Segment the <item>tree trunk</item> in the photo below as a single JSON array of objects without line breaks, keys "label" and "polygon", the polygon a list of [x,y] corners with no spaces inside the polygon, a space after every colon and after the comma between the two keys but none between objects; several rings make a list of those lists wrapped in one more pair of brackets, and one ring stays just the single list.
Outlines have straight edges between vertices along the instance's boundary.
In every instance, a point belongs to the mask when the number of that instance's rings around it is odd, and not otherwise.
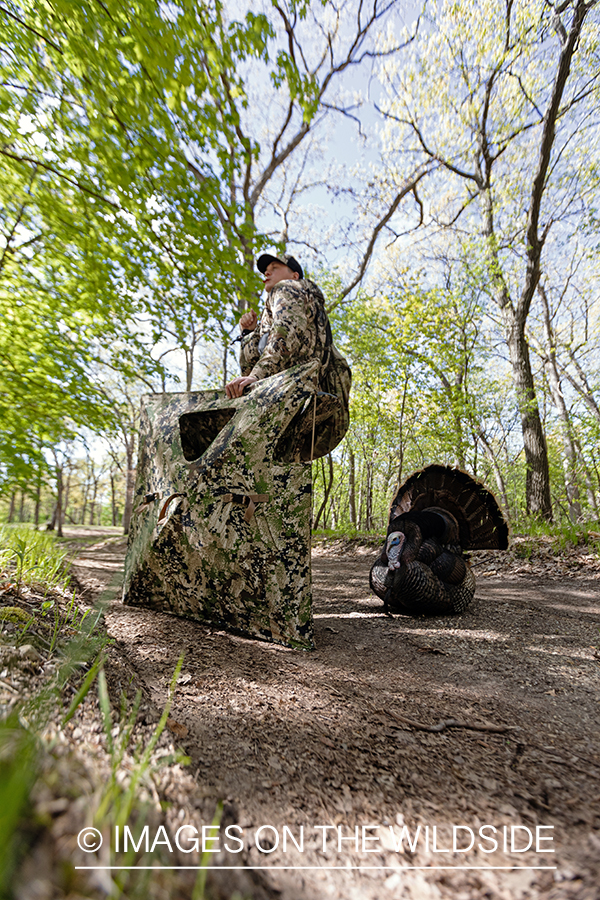
[{"label": "tree trunk", "polygon": [[373,530],[372,506],[373,473],[374,466],[372,462],[366,464],[365,504],[365,526],[367,531]]},{"label": "tree trunk", "polygon": [[111,493],[112,524],[113,526],[117,526],[117,515],[116,500],[115,483],[114,474],[112,471],[110,475]]},{"label": "tree trunk", "polygon": [[529,348],[524,331],[524,324],[517,321],[511,305],[504,307],[503,312],[507,329],[507,340],[513,375],[513,380],[517,403],[520,414],[526,465],[526,509],[528,514],[552,521],[552,511],[548,457],[546,441],[539,411],[531,365]]},{"label": "tree trunk", "polygon": [[[494,291],[494,300],[503,313],[518,408],[520,413],[526,462],[526,507],[528,513],[552,522],[552,513],[547,448],[535,392],[525,328],[532,300],[539,282],[542,252],[551,222],[540,232],[540,215],[546,190],[563,94],[568,80],[572,60],[577,48],[584,21],[593,4],[586,4],[585,0],[576,0],[568,35],[562,26],[560,57],[547,107],[544,114],[537,163],[531,179],[531,193],[527,211],[525,242],[526,267],[521,294],[515,307],[512,303],[498,251],[499,243],[496,239],[491,191],[493,162],[497,157],[491,157],[486,134],[481,134],[481,152],[486,174],[482,179],[481,168],[477,181],[482,194],[485,236],[488,240],[489,269]],[[492,78],[488,85],[491,93],[493,82]]]},{"label": "tree trunk", "polygon": [[123,531],[126,536],[129,532],[133,506],[133,498],[135,485],[136,469],[134,464],[135,446],[135,434],[132,432],[127,438],[125,442],[126,454],[126,474],[125,497],[125,503],[123,517]]},{"label": "tree trunk", "polygon": [[452,413],[454,425],[455,449],[455,466],[462,470],[466,470],[465,445],[462,414],[464,406],[462,373],[456,377],[455,384],[450,388],[449,399],[452,406]]},{"label": "tree trunk", "polygon": [[510,517],[510,511],[505,481],[498,461],[489,441],[481,429],[477,435],[494,473],[496,483],[501,499],[501,503],[507,516]]},{"label": "tree trunk", "polygon": [[96,500],[98,489],[99,479],[94,477],[93,484],[92,497],[90,503],[90,507],[89,524],[94,526],[94,518],[95,514]]},{"label": "tree trunk", "polygon": [[353,450],[349,447],[349,508],[350,522],[355,528],[357,524],[356,501],[355,467],[355,456]]},{"label": "tree trunk", "polygon": [[331,496],[330,508],[332,523],[332,528],[336,529],[338,526],[340,518],[339,511],[339,502],[337,497],[333,493]]},{"label": "tree trunk", "polygon": [[581,505],[579,501],[579,487],[577,481],[577,457],[570,418],[562,389],[556,356],[556,347],[555,336],[551,321],[549,301],[544,286],[540,284],[537,289],[543,304],[546,345],[543,355],[544,364],[549,384],[552,401],[557,411],[560,420],[563,445],[563,464],[566,493],[569,506],[569,517],[572,522],[578,521],[581,516]]},{"label": "tree trunk", "polygon": [[228,381],[228,355],[229,347],[225,344],[223,352],[222,364],[223,378],[223,385],[226,385]]},{"label": "tree trunk", "polygon": [[594,4],[576,0],[568,33],[561,24],[561,52],[548,105],[544,115],[538,161],[532,182],[531,197],[528,210],[525,245],[526,257],[526,273],[516,312],[511,305],[503,307],[505,319],[510,319],[508,330],[508,343],[522,425],[527,469],[527,512],[552,522],[548,457],[546,443],[535,392],[525,328],[531,302],[539,282],[542,251],[551,222],[540,232],[540,215],[548,178],[563,95],[586,16]]},{"label": "tree trunk", "polygon": [[42,472],[43,471],[39,467],[37,475],[36,492],[35,501],[34,518],[34,522],[36,529],[39,527],[39,523],[41,500]]},{"label": "tree trunk", "polygon": [[83,499],[81,511],[81,524],[84,525],[87,508],[88,499],[89,491],[89,483],[86,478],[83,491]]},{"label": "tree trunk", "polygon": [[62,503],[62,507],[61,524],[65,522],[68,506],[70,490],[72,473],[72,468],[70,465],[69,469],[65,488],[64,489],[64,495]]},{"label": "tree trunk", "polygon": [[405,375],[400,412],[398,426],[398,463],[397,476],[398,480],[397,484],[398,488],[402,484],[403,474],[404,452],[404,422],[406,407],[410,370],[408,366],[405,371]]},{"label": "tree trunk", "polygon": [[581,516],[581,509],[579,487],[577,483],[576,464],[576,454],[569,415],[564,399],[557,371],[552,358],[546,358],[545,365],[553,403],[560,419],[563,445],[563,467],[565,478],[565,486],[569,509],[569,517],[572,522],[576,522]]},{"label": "tree trunk", "polygon": [[324,494],[323,499],[317,514],[313,522],[313,529],[317,529],[321,516],[324,512],[328,501],[330,492],[333,484],[333,462],[331,454],[328,454],[329,470],[329,482],[326,478],[324,459],[322,456],[321,461],[324,489]]},{"label": "tree trunk", "polygon": [[16,489],[11,494],[10,503],[7,521],[9,523],[13,522],[15,508],[16,494]]},{"label": "tree trunk", "polygon": [[63,519],[63,468],[57,464],[56,469],[57,498],[54,515],[52,529],[56,526],[58,537],[63,537],[62,519]]},{"label": "tree trunk", "polygon": [[596,492],[593,482],[592,475],[585,459],[580,442],[574,437],[574,442],[584,474],[587,498],[590,509],[594,510],[597,517],[600,513]]},{"label": "tree trunk", "polygon": [[359,531],[364,530],[365,518],[364,520],[365,506],[365,480],[363,477],[363,467],[365,458],[363,449],[363,454],[361,459],[359,456],[359,463],[357,469],[358,495],[357,500],[357,527]]},{"label": "tree trunk", "polygon": [[186,364],[186,391],[191,392],[192,388],[194,360],[193,359],[193,346],[191,350],[188,347],[184,348]]}]

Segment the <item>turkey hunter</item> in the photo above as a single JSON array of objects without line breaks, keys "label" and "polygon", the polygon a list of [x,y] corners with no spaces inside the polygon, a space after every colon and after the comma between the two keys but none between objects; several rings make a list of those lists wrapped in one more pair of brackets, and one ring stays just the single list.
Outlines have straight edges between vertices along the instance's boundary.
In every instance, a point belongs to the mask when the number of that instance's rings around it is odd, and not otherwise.
[{"label": "turkey hunter", "polygon": [[240,319],[242,338],[240,358],[241,376],[231,381],[226,387],[227,397],[240,397],[247,386],[260,379],[273,375],[301,362],[306,362],[316,356],[321,357],[325,346],[327,317],[324,308],[324,298],[319,288],[312,282],[304,279],[302,267],[292,256],[284,254],[279,258],[264,253],[257,261],[257,266],[264,278],[264,285],[267,296],[260,324],[255,310],[247,310]]},{"label": "turkey hunter", "polygon": [[278,257],[265,253],[257,259],[257,267],[264,277],[264,285],[267,296],[260,322],[254,310],[247,310],[240,319],[241,339],[240,366],[242,374],[226,385],[227,398],[241,397],[245,388],[257,381],[316,358],[321,362],[320,389],[338,396],[341,408],[322,435],[321,442],[331,449],[339,443],[347,430],[349,422],[348,405],[351,377],[350,369],[346,361],[333,344],[330,325],[325,309],[323,293],[315,283],[305,278],[302,267],[292,255],[284,254]]}]

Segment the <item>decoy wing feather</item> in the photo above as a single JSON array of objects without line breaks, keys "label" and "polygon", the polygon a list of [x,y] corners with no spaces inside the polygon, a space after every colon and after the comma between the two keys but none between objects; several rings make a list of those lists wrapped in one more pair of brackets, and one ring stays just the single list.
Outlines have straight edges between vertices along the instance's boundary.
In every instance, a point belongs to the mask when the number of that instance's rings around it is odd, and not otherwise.
[{"label": "decoy wing feather", "polygon": [[[458,522],[459,542],[463,550],[488,549],[508,549],[508,527],[494,495],[482,484],[467,473],[455,468],[439,465],[431,465],[409,477],[397,491],[390,509],[390,521],[405,513],[434,508],[436,512],[448,511]],[[446,543],[452,542],[447,538]]]}]

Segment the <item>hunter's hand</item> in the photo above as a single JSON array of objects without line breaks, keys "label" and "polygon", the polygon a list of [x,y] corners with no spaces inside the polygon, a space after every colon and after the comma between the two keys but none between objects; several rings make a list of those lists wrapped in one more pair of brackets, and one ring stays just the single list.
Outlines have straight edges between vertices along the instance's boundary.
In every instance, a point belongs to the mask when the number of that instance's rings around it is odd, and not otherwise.
[{"label": "hunter's hand", "polygon": [[239,323],[241,330],[246,330],[253,331],[256,327],[258,320],[257,314],[254,310],[250,309],[245,312],[241,317]]},{"label": "hunter's hand", "polygon": [[241,397],[246,387],[255,383],[259,379],[255,376],[240,376],[226,385],[225,389],[227,398],[231,399],[234,398]]}]

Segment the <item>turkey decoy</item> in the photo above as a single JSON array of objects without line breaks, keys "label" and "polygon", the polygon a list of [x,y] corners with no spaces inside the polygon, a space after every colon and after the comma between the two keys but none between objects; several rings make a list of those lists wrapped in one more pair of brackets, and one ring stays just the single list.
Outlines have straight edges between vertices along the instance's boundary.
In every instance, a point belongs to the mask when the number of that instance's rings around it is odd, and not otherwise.
[{"label": "turkey decoy", "polygon": [[410,477],[399,489],[391,505],[386,541],[370,573],[371,589],[383,600],[386,613],[432,614],[461,613],[467,608],[475,593],[475,578],[463,554],[465,550],[484,549],[508,549],[508,527],[492,493],[468,474],[458,469],[439,465],[430,465]]}]

